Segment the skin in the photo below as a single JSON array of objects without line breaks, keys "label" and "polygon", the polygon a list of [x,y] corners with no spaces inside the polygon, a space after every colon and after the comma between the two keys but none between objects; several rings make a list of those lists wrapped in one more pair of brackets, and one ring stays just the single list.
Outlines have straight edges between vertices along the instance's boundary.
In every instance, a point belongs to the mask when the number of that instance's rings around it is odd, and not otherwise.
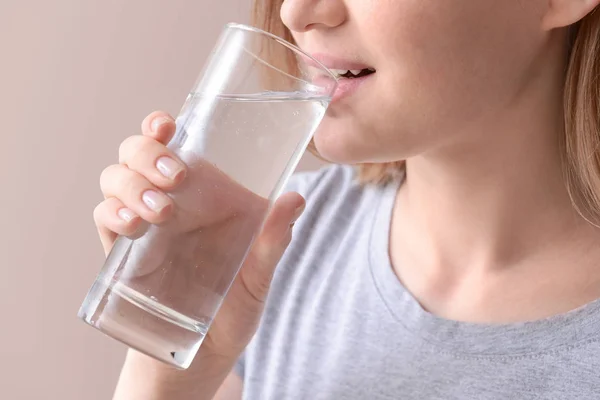
[{"label": "skin", "polygon": [[[285,0],[280,15],[301,48],[312,53],[324,53],[371,66],[378,71],[354,93],[331,105],[314,139],[320,154],[333,162],[352,163],[407,160],[406,180],[398,194],[391,224],[390,256],[398,277],[428,311],[446,318],[475,322],[506,323],[540,318],[570,310],[600,296],[599,251],[595,249],[600,234],[574,212],[562,180],[558,140],[562,123],[561,91],[564,80],[567,27],[591,12],[600,0],[447,0]],[[129,352],[114,399],[211,399],[217,391],[216,399],[241,399],[241,380],[229,371],[255,330],[273,270],[291,237],[290,226],[304,207],[304,200],[293,192],[280,198],[232,288],[195,362],[186,372],[178,372],[134,352]],[[96,208],[95,218],[104,248],[109,251],[116,234],[131,234],[143,220],[154,223],[168,220],[173,210],[167,199],[160,211],[151,211],[142,201],[144,190],[170,191],[186,179],[184,164],[171,180],[160,174],[156,161],[166,155],[179,162],[164,146],[173,133],[173,119],[158,111],[148,116],[142,125],[142,135],[127,140],[121,148],[120,166],[110,166],[102,176],[102,187],[107,199]],[[153,121],[163,122],[152,130]]]},{"label": "skin", "polygon": [[427,310],[445,318],[474,322],[512,322],[540,318],[567,311],[600,296],[600,272],[595,271],[600,255],[594,246],[599,238],[598,232],[575,213],[563,181],[559,144],[562,127],[562,94],[566,64],[566,27],[590,12],[598,1],[467,1],[406,1],[284,1],[281,15],[300,47],[313,54],[332,54],[339,58],[357,61],[377,70],[355,93],[334,105],[330,118],[326,118],[314,137],[317,149],[326,159],[341,163],[386,162],[406,159],[406,180],[397,197],[391,231],[390,253],[397,276]]}]

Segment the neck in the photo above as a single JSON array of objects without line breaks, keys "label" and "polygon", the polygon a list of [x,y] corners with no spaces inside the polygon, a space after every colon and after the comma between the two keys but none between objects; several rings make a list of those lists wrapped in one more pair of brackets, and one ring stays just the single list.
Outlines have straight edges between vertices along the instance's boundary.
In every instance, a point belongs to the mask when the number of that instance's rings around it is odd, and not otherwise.
[{"label": "neck", "polygon": [[[429,239],[423,245],[429,247],[425,254],[436,255],[442,264],[465,264],[464,254],[469,254],[477,264],[495,265],[512,260],[521,250],[547,242],[551,236],[564,229],[567,224],[575,219],[564,183],[558,150],[547,141],[535,140],[536,134],[532,132],[517,132],[508,130],[503,133],[485,133],[502,138],[485,152],[466,149],[445,162],[436,157],[424,156],[407,161],[406,181],[398,197],[397,207],[398,215],[410,222],[412,227]],[[514,150],[509,153],[504,151],[507,147]]]},{"label": "neck", "polygon": [[563,72],[559,66],[554,72],[543,68],[538,69],[538,78],[533,80],[497,115],[486,116],[477,127],[461,134],[459,142],[407,160],[406,167],[406,180],[399,194],[396,206],[393,233],[403,243],[410,243],[408,252],[419,258],[419,264],[459,271],[471,268],[499,268],[516,264],[523,258],[560,240],[566,234],[580,227],[582,222],[573,209],[563,178],[560,142],[563,127],[562,94]]}]

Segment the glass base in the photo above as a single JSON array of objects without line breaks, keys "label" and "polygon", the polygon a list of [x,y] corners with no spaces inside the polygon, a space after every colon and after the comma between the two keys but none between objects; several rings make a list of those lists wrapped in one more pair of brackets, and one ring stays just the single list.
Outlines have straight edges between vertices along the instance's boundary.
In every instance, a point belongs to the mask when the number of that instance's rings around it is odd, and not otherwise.
[{"label": "glass base", "polygon": [[[116,283],[110,286],[92,288],[91,292],[79,312],[79,317],[94,328],[138,351],[156,359],[180,369],[187,369],[193,360],[206,334],[209,324],[195,320],[175,311],[136,291],[120,283]],[[101,296],[93,296],[94,291]]]}]

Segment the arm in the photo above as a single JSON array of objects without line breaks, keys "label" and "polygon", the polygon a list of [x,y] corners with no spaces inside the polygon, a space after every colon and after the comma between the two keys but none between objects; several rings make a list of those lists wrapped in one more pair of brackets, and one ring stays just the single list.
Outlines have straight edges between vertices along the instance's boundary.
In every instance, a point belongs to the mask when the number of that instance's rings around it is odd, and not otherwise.
[{"label": "arm", "polygon": [[235,359],[225,359],[220,357],[203,355],[197,358],[187,371],[177,370],[134,351],[129,351],[114,395],[113,400],[212,400],[242,400],[242,379],[234,372],[230,372],[235,364]]},{"label": "arm", "polygon": [[229,374],[217,392],[217,393],[213,400],[242,400],[243,388],[243,382],[241,378],[234,372],[230,372]]}]

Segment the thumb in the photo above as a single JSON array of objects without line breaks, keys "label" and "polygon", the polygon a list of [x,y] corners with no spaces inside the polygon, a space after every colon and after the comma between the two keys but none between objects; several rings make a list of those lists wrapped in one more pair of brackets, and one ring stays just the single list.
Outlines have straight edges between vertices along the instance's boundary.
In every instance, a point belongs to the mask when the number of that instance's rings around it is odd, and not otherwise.
[{"label": "thumb", "polygon": [[283,195],[275,202],[263,226],[261,233],[255,241],[240,272],[241,277],[250,295],[261,302],[265,300],[275,268],[291,240],[292,229],[293,225],[303,212],[306,204],[304,198],[297,193],[291,192]]},{"label": "thumb", "polygon": [[291,192],[283,195],[275,202],[267,218],[260,234],[257,240],[257,251],[261,252],[265,261],[274,257],[278,260],[280,256],[278,250],[285,250],[291,236],[291,228],[304,210],[305,206],[305,201],[302,196],[295,192]]}]

